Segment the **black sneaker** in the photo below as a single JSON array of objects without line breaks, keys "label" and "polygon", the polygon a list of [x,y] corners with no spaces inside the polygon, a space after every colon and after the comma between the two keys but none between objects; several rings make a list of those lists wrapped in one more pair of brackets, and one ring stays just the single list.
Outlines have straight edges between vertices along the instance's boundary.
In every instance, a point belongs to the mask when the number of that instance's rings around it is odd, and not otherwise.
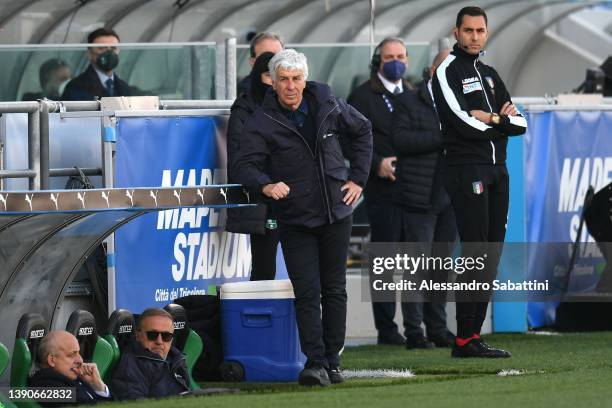
[{"label": "black sneaker", "polygon": [[322,386],[326,386],[330,385],[330,379],[325,368],[320,366],[316,367],[306,368],[301,371],[299,375],[298,382],[300,385],[309,386],[315,386],[317,385]]},{"label": "black sneaker", "polygon": [[465,346],[454,345],[451,354],[452,357],[463,358],[507,358],[511,356],[511,354],[504,350],[494,348],[486,344],[479,338],[474,338],[464,345]]},{"label": "black sneaker", "polygon": [[345,381],[345,379],[340,369],[338,368],[331,368],[326,370],[331,384],[337,384],[341,383]]},{"label": "black sneaker", "polygon": [[381,345],[404,345],[406,341],[406,339],[400,334],[396,331],[390,334],[382,335],[379,334],[378,339],[378,344]]},{"label": "black sneaker", "polygon": [[423,336],[410,336],[406,338],[406,348],[410,350],[411,349],[431,349],[435,348],[435,344],[429,341]]},{"label": "black sneaker", "polygon": [[427,337],[430,342],[434,343],[435,347],[444,348],[448,347],[452,347],[455,343],[455,335],[448,331],[442,334]]},{"label": "black sneaker", "polygon": [[498,349],[493,347],[489,345],[480,338],[475,339],[480,343],[482,347],[495,353],[498,353],[500,358],[507,358],[511,357],[511,353],[508,351],[502,349]]}]

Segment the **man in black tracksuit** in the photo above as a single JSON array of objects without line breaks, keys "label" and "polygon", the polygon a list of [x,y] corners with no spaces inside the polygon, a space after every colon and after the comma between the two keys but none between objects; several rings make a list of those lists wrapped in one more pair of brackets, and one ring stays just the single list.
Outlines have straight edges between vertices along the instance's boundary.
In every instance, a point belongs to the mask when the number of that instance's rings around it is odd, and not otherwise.
[{"label": "man in black tracksuit", "polygon": [[[246,186],[253,195],[262,194],[272,200],[279,227],[282,250],[295,295],[296,315],[302,352],[308,357],[306,364],[298,379],[301,385],[327,385],[344,381],[339,368],[340,360],[339,353],[344,344],[347,306],[346,283],[346,261],[351,229],[352,204],[357,201],[366,182],[371,159],[372,139],[370,123],[360,113],[345,102],[334,97],[326,84],[306,81],[308,71],[306,56],[288,48],[276,54],[269,64],[274,92],[267,92],[261,107],[257,109],[244,125],[233,172],[237,181]],[[347,169],[339,138],[344,139],[350,153],[351,168]]]},{"label": "man in black tracksuit", "polygon": [[[438,54],[429,70],[429,75],[418,85],[415,91],[408,91],[399,95],[392,117],[392,135],[393,147],[397,155],[396,176],[393,193],[393,200],[402,210],[401,225],[403,232],[403,241],[409,243],[421,243],[415,247],[411,244],[406,250],[412,251],[418,248],[429,255],[444,258],[452,255],[457,235],[457,230],[453,209],[444,187],[442,168],[442,142],[440,124],[431,93],[431,78],[437,66],[449,55],[447,50]],[[424,322],[427,333],[427,340],[437,347],[452,347],[456,338],[447,328],[445,293],[439,295],[428,297],[423,302],[408,298],[402,302],[402,312],[408,349],[416,348],[417,339],[424,337],[421,325]],[[448,273],[443,270],[430,270],[428,277],[437,281],[448,281]]]},{"label": "man in black tracksuit", "polygon": [[[452,52],[437,69],[433,82],[433,91],[442,126],[446,165],[445,185],[455,211],[460,239],[463,245],[462,255],[477,257],[486,253],[485,267],[477,280],[491,282],[495,277],[505,235],[509,200],[509,180],[505,162],[508,137],[523,134],[527,126],[526,120],[514,107],[504,84],[495,70],[479,61],[487,38],[487,18],[485,12],[477,7],[464,7],[458,14],[454,34],[457,40]],[[493,348],[482,341],[479,335],[486,313],[490,293],[480,292],[461,297],[457,303],[457,337],[451,354],[455,357],[511,357],[509,352]],[[473,280],[475,275],[467,272],[457,276],[459,282]],[[498,244],[484,245],[489,242]]]}]

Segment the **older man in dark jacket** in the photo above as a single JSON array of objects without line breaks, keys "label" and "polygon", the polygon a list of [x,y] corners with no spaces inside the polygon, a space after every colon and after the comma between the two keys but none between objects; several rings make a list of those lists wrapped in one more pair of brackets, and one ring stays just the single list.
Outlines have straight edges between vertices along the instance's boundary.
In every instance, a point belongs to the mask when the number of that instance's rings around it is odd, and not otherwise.
[{"label": "older man in dark jacket", "polygon": [[[453,209],[443,184],[442,165],[442,140],[439,120],[431,92],[431,78],[437,66],[445,59],[449,52],[446,50],[439,53],[435,58],[429,70],[429,77],[420,83],[416,90],[402,93],[399,97],[393,113],[392,142],[397,155],[396,178],[393,193],[393,200],[402,210],[402,225],[404,241],[410,243],[424,243],[423,249],[433,256],[444,258],[451,255],[457,236],[457,230]],[[417,340],[425,337],[420,323],[425,323],[428,341],[438,347],[451,347],[454,343],[454,335],[447,330],[444,295],[421,302],[412,299],[402,302],[402,313],[408,348],[416,348]],[[449,278],[444,271],[429,271],[433,279],[445,281]]]},{"label": "older man in dark jacket", "polygon": [[157,398],[188,393],[190,391],[188,370],[186,366],[185,357],[179,350],[171,345],[174,331],[173,320],[170,314],[162,309],[152,308],[144,311],[139,318],[135,336],[127,346],[114,372],[112,380],[114,397],[121,400],[147,398]]},{"label": "older man in dark jacket", "polygon": [[[274,92],[267,93],[261,108],[256,111],[245,124],[240,142],[235,172],[238,181],[247,186],[251,192],[262,195],[273,202],[279,225],[282,248],[288,272],[295,294],[296,314],[302,350],[307,358],[305,369],[300,373],[299,383],[303,385],[326,385],[344,381],[339,368],[339,353],[344,344],[346,317],[346,261],[352,221],[352,205],[360,196],[369,172],[372,150],[372,137],[370,123],[357,111],[344,102],[334,97],[327,85],[314,82],[306,82],[308,71],[306,57],[294,50],[284,50],[275,55],[270,63]],[[342,137],[345,141],[351,154],[349,171],[339,142]]]}]

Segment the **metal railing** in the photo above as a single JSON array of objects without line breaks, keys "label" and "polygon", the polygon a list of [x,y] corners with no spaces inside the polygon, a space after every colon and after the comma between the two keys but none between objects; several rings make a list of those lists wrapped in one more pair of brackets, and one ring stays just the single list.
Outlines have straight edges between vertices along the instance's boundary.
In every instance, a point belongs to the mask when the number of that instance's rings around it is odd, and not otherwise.
[{"label": "metal railing", "polygon": [[[63,102],[47,100],[29,102],[0,102],[0,114],[11,113],[28,113],[28,131],[27,136],[28,144],[28,169],[0,169],[0,181],[10,178],[29,178],[29,190],[44,190],[49,189],[49,181],[51,177],[77,176],[79,172],[74,168],[50,168],[49,151],[49,113],[60,113],[66,117],[70,117],[70,112],[82,112],[89,116],[109,117],[114,115],[114,112],[102,110],[100,101],[70,101]],[[213,109],[229,109],[234,100],[168,100],[160,102],[160,110]],[[98,167],[88,167],[80,169],[88,176],[97,176],[104,175],[103,169]],[[91,114],[99,111],[99,115]]]}]

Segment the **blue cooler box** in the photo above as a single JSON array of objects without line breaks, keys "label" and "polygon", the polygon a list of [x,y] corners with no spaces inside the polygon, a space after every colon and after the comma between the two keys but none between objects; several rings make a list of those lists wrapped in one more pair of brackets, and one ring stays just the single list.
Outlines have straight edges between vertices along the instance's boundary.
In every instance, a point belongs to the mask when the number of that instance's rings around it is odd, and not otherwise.
[{"label": "blue cooler box", "polygon": [[260,281],[228,283],[221,285],[221,318],[224,355],[225,362],[231,364],[239,363],[242,367],[245,380],[269,382],[297,381],[299,373],[303,368],[306,358],[301,352],[296,321],[293,289],[289,280]]}]

